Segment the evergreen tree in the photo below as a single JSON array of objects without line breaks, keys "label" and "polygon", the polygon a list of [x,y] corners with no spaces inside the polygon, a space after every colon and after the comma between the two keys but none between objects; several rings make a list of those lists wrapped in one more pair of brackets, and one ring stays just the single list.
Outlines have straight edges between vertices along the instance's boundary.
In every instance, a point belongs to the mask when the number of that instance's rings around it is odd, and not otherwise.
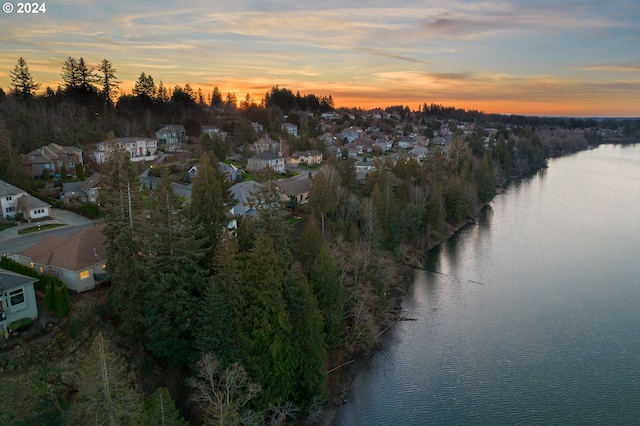
[{"label": "evergreen tree", "polygon": [[209,267],[219,238],[225,229],[229,221],[227,214],[229,210],[231,197],[228,184],[220,172],[215,158],[208,153],[204,153],[201,157],[198,166],[198,173],[192,184],[191,195],[191,201],[189,209],[189,216],[198,230],[197,238],[202,241],[205,252],[204,257],[207,267]]},{"label": "evergreen tree", "polygon": [[92,425],[105,425],[134,424],[140,421],[142,414],[142,406],[139,396],[134,387],[134,379],[132,374],[128,372],[128,368],[124,359],[114,352],[110,342],[99,333],[93,342],[90,351],[83,363],[80,371],[79,390],[77,397],[77,410],[81,424]]},{"label": "evergreen tree", "polygon": [[345,295],[340,280],[338,272],[335,266],[329,249],[325,243],[322,243],[312,268],[309,281],[324,319],[324,328],[328,346],[332,348],[338,347],[340,340],[342,328],[344,309]]},{"label": "evergreen tree", "polygon": [[107,160],[104,165],[104,178],[100,196],[105,219],[104,233],[106,237],[106,245],[108,260],[107,269],[111,276],[112,285],[109,291],[111,308],[119,319],[122,330],[128,333],[139,331],[140,302],[143,297],[142,284],[144,276],[140,263],[144,231],[142,225],[142,203],[140,193],[139,177],[128,152],[118,144],[113,144],[108,147]]},{"label": "evergreen tree", "polygon": [[224,102],[223,101],[222,95],[218,88],[219,87],[214,87],[212,94],[211,101],[211,106],[215,106],[220,105]]},{"label": "evergreen tree", "polygon": [[153,79],[151,75],[146,75],[143,71],[135,83],[132,92],[134,96],[147,98],[149,100],[155,99],[156,93],[156,87]]},{"label": "evergreen tree", "polygon": [[149,228],[145,230],[145,244],[143,261],[147,276],[143,284],[142,310],[140,314],[140,322],[145,331],[147,348],[157,356],[166,358],[173,366],[184,366],[195,353],[196,327],[197,319],[202,311],[202,298],[206,285],[206,271],[200,265],[201,253],[183,208],[183,200],[174,193],[171,179],[167,169],[165,169],[157,186],[148,199]]},{"label": "evergreen tree", "polygon": [[84,181],[85,179],[84,172],[84,168],[82,163],[77,163],[75,169],[76,177],[79,179]]},{"label": "evergreen tree", "polygon": [[264,389],[261,398],[263,405],[280,399],[288,400],[294,391],[295,373],[295,363],[292,357],[292,350],[290,342],[291,325],[283,295],[283,275],[282,262],[275,250],[273,241],[265,235],[258,235],[254,249],[244,255],[242,279],[243,284],[240,311],[239,327],[236,331],[236,340],[244,363],[251,376],[255,378]]},{"label": "evergreen tree", "polygon": [[102,73],[101,74],[98,79],[101,85],[100,94],[103,99],[110,104],[114,101],[113,100],[117,93],[119,81],[116,78],[116,70],[108,59],[103,59],[97,66],[98,71]]},{"label": "evergreen tree", "polygon": [[258,224],[260,231],[269,237],[273,242],[282,262],[284,262],[283,266],[290,263],[291,259],[291,243],[287,233],[287,230],[283,214],[283,202],[281,198],[280,191],[274,182],[267,182],[261,186],[253,195],[251,202],[256,208],[258,215]]},{"label": "evergreen tree", "polygon": [[5,127],[4,122],[0,121],[0,179],[22,189],[29,190],[33,188],[33,179],[22,164],[22,159],[18,150],[12,142],[11,136]]},{"label": "evergreen tree", "polygon": [[456,176],[452,176],[449,181],[449,189],[446,196],[445,205],[448,218],[454,222],[460,223],[466,220],[469,212],[469,208],[464,188],[464,184],[461,178]]},{"label": "evergreen tree", "polygon": [[311,215],[307,220],[300,239],[297,255],[297,259],[300,263],[303,271],[308,278],[312,267],[318,253],[323,242],[322,236],[315,216]]},{"label": "evergreen tree", "polygon": [[233,326],[226,298],[219,285],[215,277],[210,277],[209,283],[204,292],[204,296],[203,311],[196,317],[196,344],[199,354],[203,354],[209,352],[215,354],[217,358],[226,364],[238,359],[238,356],[233,345],[234,338],[233,331]]},{"label": "evergreen tree", "polygon": [[426,219],[425,221],[428,227],[427,234],[428,237],[438,241],[441,238],[444,231],[444,227],[446,222],[446,214],[443,197],[441,191],[438,189],[430,198],[427,204]]},{"label": "evergreen tree", "polygon": [[13,71],[10,71],[10,88],[9,93],[13,96],[25,99],[29,98],[35,95],[35,92],[39,89],[40,85],[39,83],[35,83],[25,60],[21,57],[20,57]]},{"label": "evergreen tree", "polygon": [[188,426],[189,423],[181,417],[179,412],[175,406],[175,402],[167,389],[163,387],[164,388],[158,388],[149,398],[145,405],[144,418],[144,424],[149,425],[176,426]]},{"label": "evergreen tree", "polygon": [[165,86],[164,86],[162,81],[160,81],[157,91],[157,98],[156,96],[157,101],[161,103],[161,104],[165,104],[169,102],[170,98],[168,91]]},{"label": "evergreen tree", "polygon": [[321,220],[322,230],[323,235],[325,231],[325,215],[337,209],[337,203],[334,191],[329,182],[323,173],[318,173],[314,178],[311,193],[309,200],[309,208],[319,216]]},{"label": "evergreen tree", "polygon": [[295,376],[294,402],[308,409],[314,401],[326,399],[326,390],[324,386],[327,377],[323,370],[327,355],[326,350],[323,319],[316,300],[305,276],[298,268],[293,268],[288,274],[285,284],[284,291],[292,326],[291,339],[293,361],[295,365]]}]

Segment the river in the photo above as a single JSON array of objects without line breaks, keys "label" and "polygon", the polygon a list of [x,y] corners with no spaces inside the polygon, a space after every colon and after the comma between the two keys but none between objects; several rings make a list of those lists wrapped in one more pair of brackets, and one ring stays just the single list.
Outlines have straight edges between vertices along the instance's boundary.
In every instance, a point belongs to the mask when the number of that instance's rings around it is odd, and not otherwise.
[{"label": "river", "polygon": [[477,224],[469,225],[429,254],[424,267],[441,274],[419,271],[403,302],[404,315],[415,320],[401,322],[390,331],[385,346],[372,357],[370,364],[355,378],[348,399],[334,419],[334,425],[370,425],[587,424],[640,424],[640,144],[628,146],[604,145],[592,150],[550,160],[549,168],[528,179],[513,184],[484,210]]}]

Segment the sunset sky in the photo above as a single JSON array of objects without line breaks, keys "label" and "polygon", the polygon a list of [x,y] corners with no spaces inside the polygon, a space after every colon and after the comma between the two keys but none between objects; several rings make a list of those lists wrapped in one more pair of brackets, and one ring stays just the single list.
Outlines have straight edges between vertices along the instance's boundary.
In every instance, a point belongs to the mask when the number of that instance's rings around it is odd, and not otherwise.
[{"label": "sunset sky", "polygon": [[55,0],[46,2],[46,14],[16,14],[17,1],[11,14],[0,13],[0,86],[8,93],[9,75],[21,55],[26,60],[36,82],[54,88],[61,83],[60,70],[65,57],[82,57],[93,66],[105,57],[114,64],[123,90],[128,92],[141,72],[150,73],[155,81],[171,87],[187,83],[210,94],[215,85],[224,94],[234,92],[240,101],[248,92],[258,101],[275,85],[305,94],[332,95],[337,106],[369,108],[404,104],[413,109],[426,102],[490,112],[561,116],[640,117],[640,0],[584,1],[485,1],[443,0],[351,1],[347,0],[301,1],[238,0],[221,2],[195,0],[181,3],[164,0],[125,1]]}]

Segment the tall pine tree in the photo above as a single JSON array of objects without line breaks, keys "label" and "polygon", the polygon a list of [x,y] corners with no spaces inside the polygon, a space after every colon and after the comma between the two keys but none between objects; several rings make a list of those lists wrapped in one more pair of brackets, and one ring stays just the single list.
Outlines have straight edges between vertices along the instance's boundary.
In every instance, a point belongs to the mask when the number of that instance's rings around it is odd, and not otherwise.
[{"label": "tall pine tree", "polygon": [[206,272],[200,264],[201,251],[183,207],[184,201],[174,193],[170,176],[166,170],[148,201],[148,211],[149,217],[145,234],[144,263],[147,277],[143,283],[142,306],[140,322],[144,329],[146,337],[146,346],[157,356],[165,358],[174,366],[186,365],[190,359],[195,362],[196,325],[198,317],[202,312],[202,301],[207,283]]},{"label": "tall pine tree", "polygon": [[139,332],[139,304],[143,295],[141,284],[144,278],[144,272],[141,268],[141,257],[144,233],[142,217],[142,202],[140,191],[139,177],[128,152],[118,144],[111,144],[108,149],[106,162],[104,166],[104,177],[101,193],[101,207],[104,213],[106,244],[108,258],[107,269],[111,277],[112,285],[109,292],[111,308],[120,321],[121,330],[128,334]]}]

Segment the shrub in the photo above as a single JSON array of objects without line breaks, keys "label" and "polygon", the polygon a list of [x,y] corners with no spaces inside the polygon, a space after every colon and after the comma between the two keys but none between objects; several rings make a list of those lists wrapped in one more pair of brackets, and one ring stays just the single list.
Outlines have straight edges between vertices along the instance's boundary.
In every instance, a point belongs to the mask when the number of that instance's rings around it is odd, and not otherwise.
[{"label": "shrub", "polygon": [[60,319],[65,318],[69,312],[70,308],[70,302],[68,292],[66,286],[56,286],[54,292],[54,298],[56,314]]},{"label": "shrub", "polygon": [[45,287],[45,297],[44,297],[46,308],[49,311],[54,311],[55,309],[54,290],[53,285],[49,284],[48,283]]},{"label": "shrub", "polygon": [[92,219],[96,219],[100,217],[100,213],[99,208],[97,204],[92,204],[88,203],[90,204],[85,204],[81,205],[78,209],[78,212],[84,216],[89,218]]},{"label": "shrub", "polygon": [[26,317],[15,321],[11,323],[10,324],[9,326],[12,330],[17,331],[21,329],[25,328],[33,324],[35,322],[30,318]]}]

